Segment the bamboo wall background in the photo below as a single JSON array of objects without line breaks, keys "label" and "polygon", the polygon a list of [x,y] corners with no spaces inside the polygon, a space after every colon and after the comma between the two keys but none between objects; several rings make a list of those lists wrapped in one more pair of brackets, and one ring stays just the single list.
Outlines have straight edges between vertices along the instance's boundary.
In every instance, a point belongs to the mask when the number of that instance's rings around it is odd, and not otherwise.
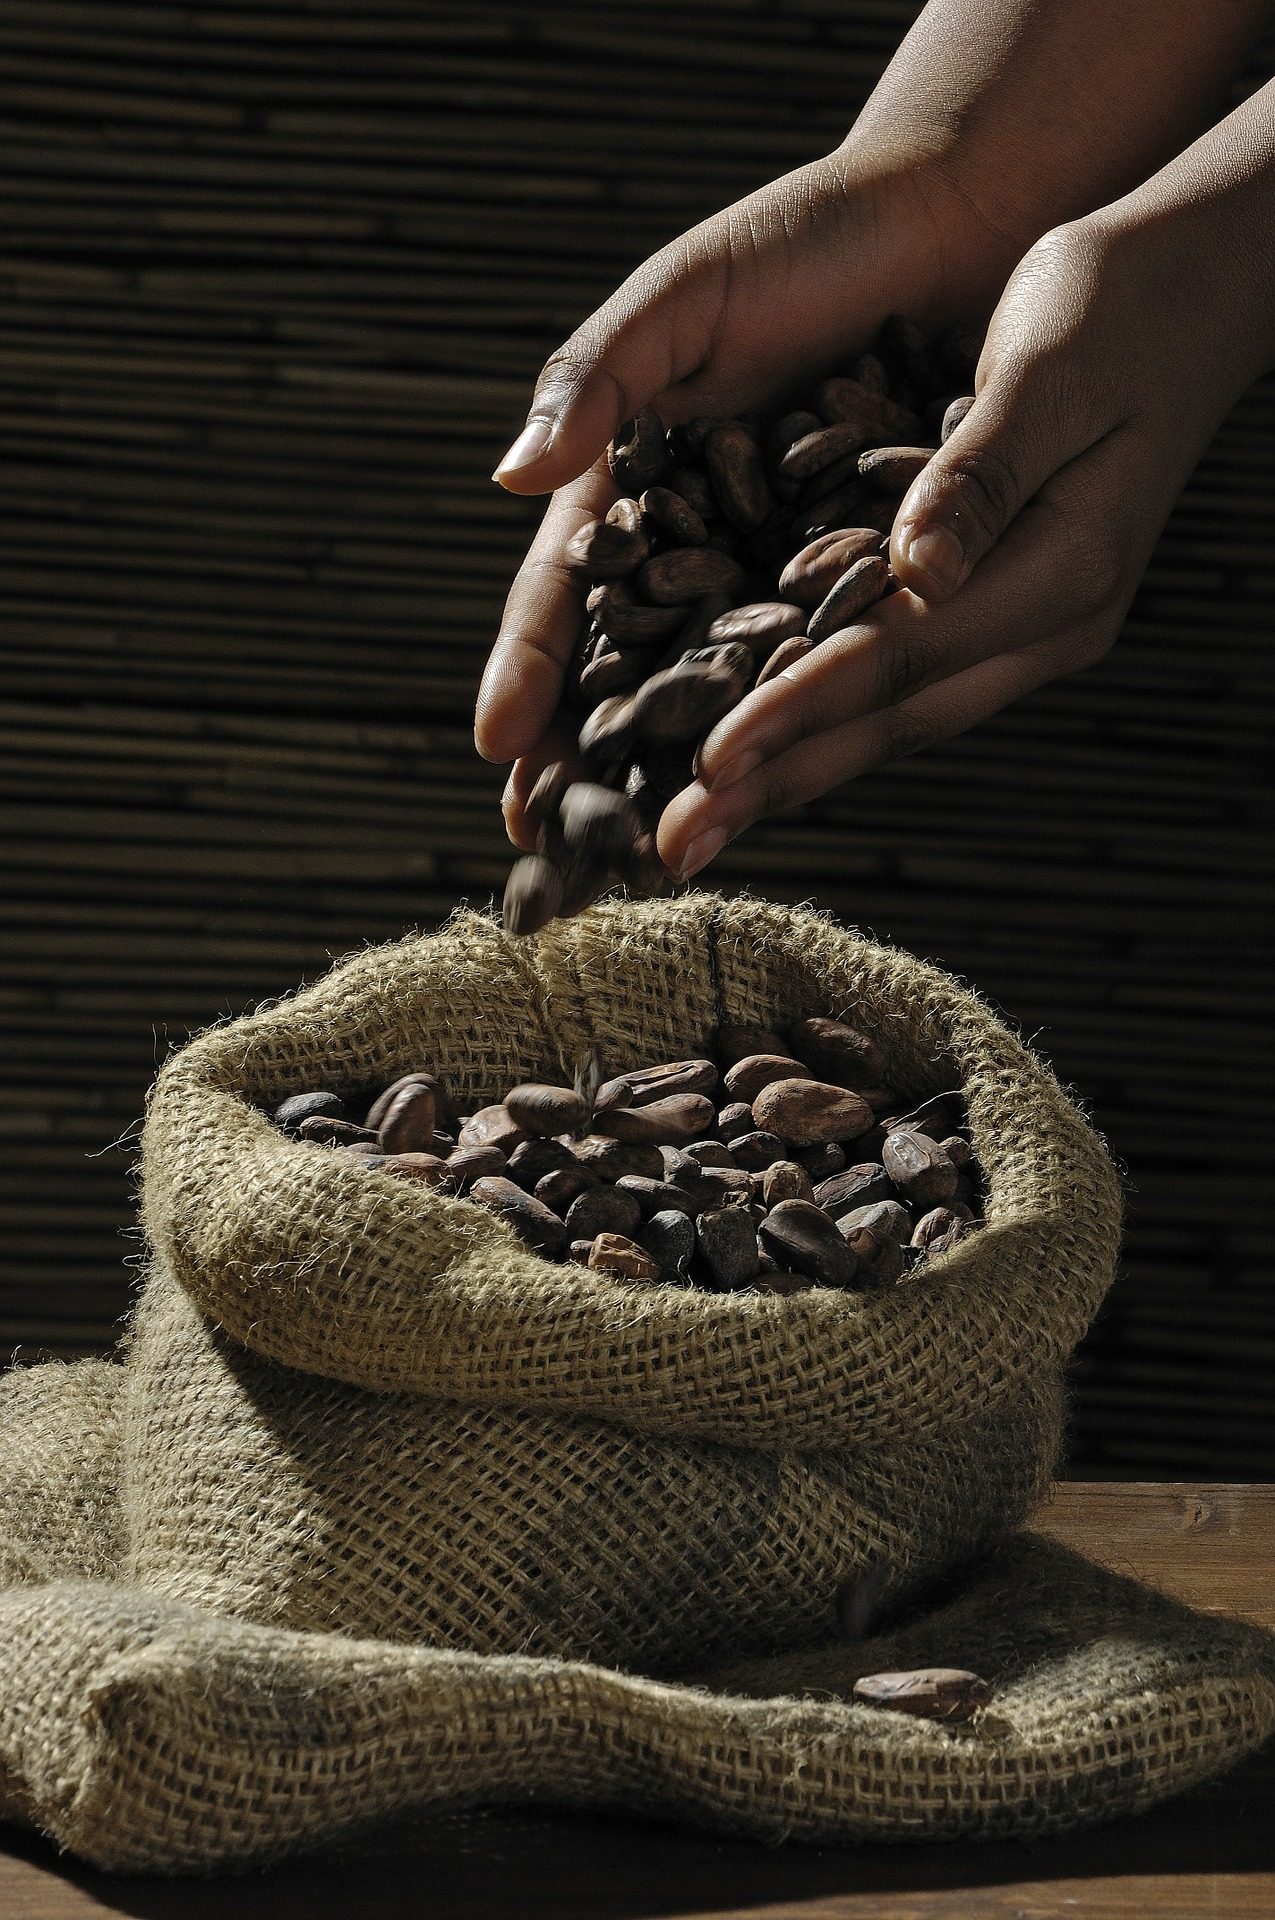
[{"label": "bamboo wall background", "polygon": [[[318,975],[333,957],[498,895],[509,859],[497,807],[503,777],[472,752],[471,701],[504,593],[538,511],[498,494],[486,477],[522,418],[532,378],[548,351],[653,247],[745,190],[835,145],[917,9],[903,0],[650,0],[642,7],[298,0],[243,7],[93,0],[0,0],[0,790],[6,882],[0,907],[3,1165],[0,1354],[83,1353],[109,1346],[130,1285],[132,1139],[155,1065],[191,1031]],[[1238,405],[1181,501],[1120,643],[1098,670],[1047,688],[974,734],[747,835],[713,870],[716,883],[819,904],[963,973],[1022,1026],[1084,1100],[1129,1171],[1131,1220],[1124,1275],[1077,1369],[1074,1462],[1085,1471],[1256,1478],[1275,1472],[1275,1318],[1265,1207],[1272,1153],[1269,955],[1275,380]]]}]

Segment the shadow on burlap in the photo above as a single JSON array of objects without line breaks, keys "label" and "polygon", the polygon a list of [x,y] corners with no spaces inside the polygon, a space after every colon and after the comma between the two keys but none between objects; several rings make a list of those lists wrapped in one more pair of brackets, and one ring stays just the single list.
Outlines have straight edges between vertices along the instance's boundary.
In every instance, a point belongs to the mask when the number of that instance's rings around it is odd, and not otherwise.
[{"label": "shadow on burlap", "polygon": [[[13,1374],[0,1388],[5,1481],[0,1494],[0,1806],[101,1865],[171,1873],[261,1861],[401,1811],[518,1801],[638,1809],[773,1841],[1037,1833],[1140,1808],[1229,1764],[1275,1727],[1275,1673],[1267,1637],[1203,1619],[1037,1540],[1009,1537],[1045,1488],[1060,1446],[1061,1366],[1111,1281],[1119,1234],[1119,1188],[1100,1144],[1044,1066],[971,994],[942,973],[803,913],[696,896],[637,907],[612,903],[527,944],[466,913],[440,934],[362,953],[290,1000],[205,1034],[164,1066],[148,1107],[141,1198],[152,1258],[119,1365],[92,1361]],[[778,1023],[812,1011],[847,1015],[884,1044],[905,1097],[961,1085],[988,1188],[986,1227],[887,1295],[714,1296],[624,1283],[538,1260],[493,1217],[282,1138],[261,1109],[317,1084],[351,1091],[428,1064],[474,1106],[528,1076],[565,1073],[592,1043],[606,1068],[703,1051],[722,1018]],[[849,1701],[857,1673],[920,1663],[972,1665],[996,1686],[990,1711],[969,1728],[940,1728]],[[880,1585],[878,1639],[835,1639],[835,1586],[870,1569]]]}]

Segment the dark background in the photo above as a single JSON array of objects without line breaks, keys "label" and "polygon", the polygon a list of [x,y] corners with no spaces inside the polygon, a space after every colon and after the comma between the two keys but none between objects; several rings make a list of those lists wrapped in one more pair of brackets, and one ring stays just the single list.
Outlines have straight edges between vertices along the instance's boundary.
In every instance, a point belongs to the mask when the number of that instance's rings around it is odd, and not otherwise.
[{"label": "dark background", "polygon": [[[156,1063],[191,1031],[320,974],[331,958],[498,894],[509,859],[497,806],[503,778],[471,749],[472,697],[505,591],[538,511],[498,493],[486,476],[519,425],[541,360],[648,251],[731,199],[836,144],[918,8],[901,0],[645,0],[644,5],[212,4],[0,0],[0,505],[3,1107],[0,1352],[80,1354],[111,1345],[130,1284],[132,1145]],[[966,738],[749,833],[709,880],[820,906],[970,978],[1053,1060],[1128,1169],[1131,1218],[1124,1273],[1077,1367],[1073,1467],[1090,1475],[1263,1477],[1275,1474],[1275,1309],[1270,1284],[1269,758],[1275,380],[1240,403],[1182,499],[1121,640],[1099,669],[1049,687]]]}]

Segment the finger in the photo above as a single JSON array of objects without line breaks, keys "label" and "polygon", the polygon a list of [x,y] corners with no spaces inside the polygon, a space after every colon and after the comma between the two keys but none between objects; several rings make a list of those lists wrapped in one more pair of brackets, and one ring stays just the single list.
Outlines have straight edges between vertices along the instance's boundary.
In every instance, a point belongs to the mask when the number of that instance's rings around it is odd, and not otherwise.
[{"label": "finger", "polygon": [[710,793],[698,781],[675,797],[662,816],[656,839],[664,865],[680,879],[689,879],[717,856],[724,847],[758,819],[808,801],[876,767],[934,745],[972,727],[1040,685],[1075,666],[1070,635],[1059,635],[1032,647],[984,661],[888,709],[844,723],[784,751],[726,789]]},{"label": "finger", "polygon": [[897,576],[906,587],[931,602],[943,601],[955,593],[1050,476],[1096,443],[1111,423],[1098,395],[1077,382],[1073,364],[1058,354],[1002,360],[959,427],[922,470],[902,502],[892,531],[890,557]]},{"label": "finger", "polygon": [[624,420],[694,372],[707,356],[724,298],[725,273],[715,254],[711,221],[653,256],[549,358],[538,380],[526,425],[492,476],[512,492],[535,494],[565,485],[596,459]]},{"label": "finger", "polygon": [[544,767],[555,761],[564,761],[575,777],[586,778],[585,764],[579,753],[575,732],[552,726],[534,748],[515,762],[504,790],[501,803],[507,834],[512,843],[522,851],[534,851],[536,844],[536,830],[527,820],[526,807],[529,794]]},{"label": "finger", "polygon": [[588,585],[569,570],[562,557],[567,540],[585,523],[604,514],[616,494],[606,467],[599,465],[554,496],[508,596],[498,634],[482,676],[476,703],[475,744],[482,757],[502,764],[528,752],[544,734],[558,708],[567,667],[584,625]]},{"label": "finger", "polygon": [[[801,660],[749,696],[714,728],[701,747],[699,769],[707,787],[721,788],[805,737],[896,704],[927,687],[999,654],[1035,644],[1056,631],[1098,618],[1118,587],[1107,558],[1112,541],[1101,542],[1091,530],[1114,526],[1113,505],[1134,493],[1140,448],[1133,434],[1118,431],[1054,475],[1012,525],[994,552],[954,599],[935,605],[905,590],[886,597],[854,625],[820,643]],[[1126,543],[1130,559],[1147,532],[1141,521]]]}]

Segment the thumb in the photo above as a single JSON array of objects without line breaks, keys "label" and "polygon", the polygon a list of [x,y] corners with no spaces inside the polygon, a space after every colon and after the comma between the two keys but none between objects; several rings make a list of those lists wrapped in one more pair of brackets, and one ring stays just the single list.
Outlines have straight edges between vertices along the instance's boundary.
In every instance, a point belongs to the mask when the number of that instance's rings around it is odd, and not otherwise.
[{"label": "thumb", "polygon": [[492,477],[513,493],[535,494],[561,487],[591,467],[623,421],[698,368],[707,356],[720,300],[710,262],[701,251],[692,256],[689,238],[676,248],[667,248],[643,266],[548,359],[538,379],[526,426],[498,465]]},{"label": "thumb", "polygon": [[1061,466],[1085,449],[1094,437],[1087,424],[1056,401],[1062,385],[1039,366],[1019,365],[1013,374],[994,374],[956,430],[913,482],[896,515],[891,538],[890,560],[899,581],[929,603],[943,601],[959,588],[977,564],[999,540],[1022,508]]}]

